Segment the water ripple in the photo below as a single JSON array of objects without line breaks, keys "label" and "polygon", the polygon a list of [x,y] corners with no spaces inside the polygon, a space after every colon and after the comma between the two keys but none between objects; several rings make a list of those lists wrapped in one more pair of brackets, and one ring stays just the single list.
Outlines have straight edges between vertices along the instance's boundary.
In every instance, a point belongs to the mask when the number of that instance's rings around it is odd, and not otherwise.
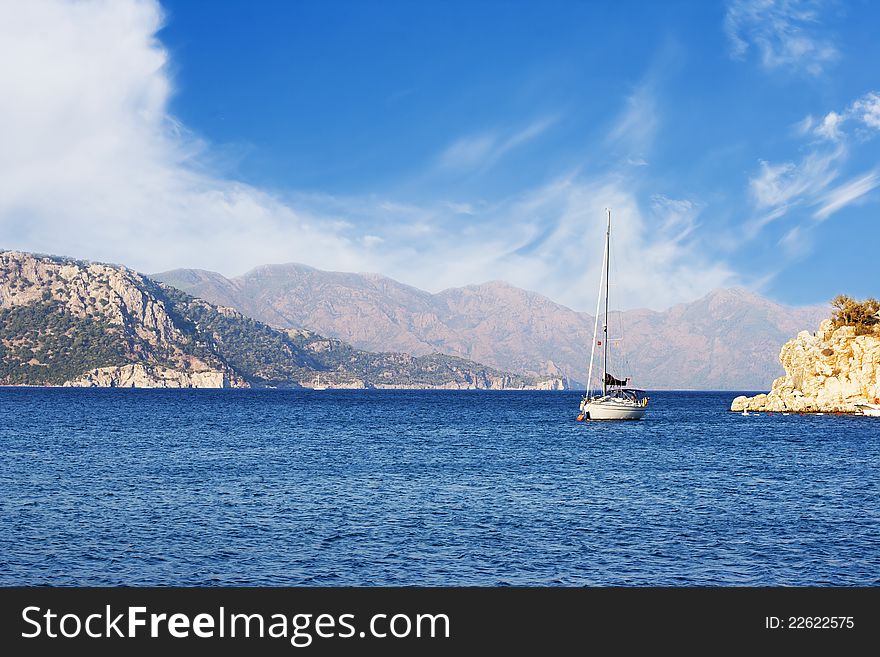
[{"label": "water ripple", "polygon": [[324,392],[0,389],[0,585],[324,585],[647,586],[878,585],[880,568],[879,420],[845,416],[741,416],[725,410],[734,393],[653,393],[651,414],[640,423],[575,423],[576,393],[470,393],[431,391],[328,391]]}]

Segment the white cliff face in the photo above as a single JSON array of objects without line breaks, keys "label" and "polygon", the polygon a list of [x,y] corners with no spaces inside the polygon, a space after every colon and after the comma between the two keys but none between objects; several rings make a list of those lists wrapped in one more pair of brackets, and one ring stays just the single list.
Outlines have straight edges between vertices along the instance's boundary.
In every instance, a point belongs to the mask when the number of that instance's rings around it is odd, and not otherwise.
[{"label": "white cliff face", "polygon": [[159,366],[148,366],[138,363],[119,366],[104,367],[91,370],[74,380],[63,383],[65,387],[109,387],[132,388],[224,388],[233,387],[234,383],[225,373],[217,371],[193,372],[183,372]]},{"label": "white cliff face", "polygon": [[880,334],[856,336],[854,327],[848,326],[833,329],[830,320],[824,320],[815,334],[803,331],[783,346],[779,357],[786,374],[775,381],[769,394],[752,397],[738,396],[731,405],[731,411],[750,410],[780,412],[855,412],[856,404],[873,402],[880,397]]}]

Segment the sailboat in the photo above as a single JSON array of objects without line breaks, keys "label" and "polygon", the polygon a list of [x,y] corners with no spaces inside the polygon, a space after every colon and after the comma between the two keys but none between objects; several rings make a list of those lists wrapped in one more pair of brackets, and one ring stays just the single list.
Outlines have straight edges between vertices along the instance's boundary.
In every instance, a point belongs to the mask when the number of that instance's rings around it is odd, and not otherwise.
[{"label": "sailboat", "polygon": [[866,416],[875,417],[880,417],[880,401],[876,397],[873,404],[869,403],[863,403],[855,404],[856,408],[860,411],[862,415]]},{"label": "sailboat", "polygon": [[[603,274],[600,278],[600,292],[598,301],[588,376],[588,388],[580,404],[580,414],[577,420],[639,420],[646,414],[648,398],[643,391],[627,387],[628,378],[619,379],[608,372],[608,308],[610,259],[611,211],[607,209],[607,226],[605,240],[603,263]],[[591,391],[595,352],[597,344],[603,347],[601,387],[601,393]],[[599,316],[604,295],[604,317],[601,340],[597,343]]]}]

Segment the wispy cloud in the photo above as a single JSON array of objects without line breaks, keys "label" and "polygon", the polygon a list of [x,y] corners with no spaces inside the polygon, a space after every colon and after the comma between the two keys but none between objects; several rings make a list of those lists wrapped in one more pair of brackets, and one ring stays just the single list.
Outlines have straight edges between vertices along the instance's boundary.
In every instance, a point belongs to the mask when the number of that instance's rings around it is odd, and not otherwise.
[{"label": "wispy cloud", "polygon": [[[752,218],[743,225],[740,236],[750,240],[757,236],[767,225],[783,217],[789,211],[789,206],[785,205],[781,205],[764,213]],[[732,244],[733,248],[743,245],[741,239],[737,238]]]},{"label": "wispy cloud", "polygon": [[829,111],[820,121],[809,115],[795,127],[796,135],[811,140],[805,145],[807,152],[800,160],[775,163],[760,160],[759,171],[749,179],[749,189],[755,209],[760,212],[743,226],[746,239],[752,239],[768,225],[790,214],[794,214],[799,223],[789,229],[779,242],[789,255],[801,256],[809,250],[811,225],[823,221],[842,209],[860,200],[880,185],[880,178],[876,170],[861,173],[842,183],[832,186],[842,177],[852,144],[872,137],[880,131],[880,94],[871,91],[840,111]]},{"label": "wispy cloud", "polygon": [[[841,176],[853,142],[868,140],[880,132],[880,92],[870,91],[840,111],[830,111],[818,120],[809,115],[795,125],[795,132],[799,137],[811,139],[806,145],[807,153],[799,160],[776,163],[760,160],[760,171],[749,179],[749,189],[755,208],[762,213],[745,224],[745,237],[752,238],[766,226],[799,207],[818,207],[811,215],[813,220],[822,221],[864,196],[880,184],[875,171],[860,174],[836,187],[830,187]],[[789,233],[785,239],[789,245],[805,236],[805,229]]]},{"label": "wispy cloud", "polygon": [[872,172],[865,175],[858,177],[828,191],[819,198],[820,208],[812,215],[819,220],[825,220],[833,213],[845,206],[852,203],[880,185],[880,178],[876,172]]},{"label": "wispy cloud", "polygon": [[661,194],[656,194],[651,199],[651,212],[658,231],[668,239],[677,242],[683,241],[691,235],[698,225],[697,221],[700,209],[696,202],[686,199],[673,199]]},{"label": "wispy cloud", "polygon": [[473,204],[464,202],[447,201],[446,205],[453,213],[461,215],[473,215],[477,213]]},{"label": "wispy cloud", "polygon": [[657,131],[659,121],[653,82],[649,81],[643,83],[631,94],[626,98],[625,105],[608,134],[606,142],[610,144],[618,144],[623,146],[626,151],[626,161],[630,164],[638,166],[646,165],[645,154],[649,152]]},{"label": "wispy cloud", "polygon": [[474,135],[459,139],[445,149],[438,159],[439,168],[460,170],[477,168],[488,161],[497,143],[497,137],[493,135]]},{"label": "wispy cloud", "polygon": [[374,245],[372,269],[429,291],[497,279],[540,292],[557,301],[581,310],[589,310],[601,265],[605,206],[613,208],[614,228],[614,265],[620,274],[615,277],[615,303],[621,306],[660,308],[703,295],[711,289],[740,281],[724,262],[706,255],[705,244],[697,237],[699,203],[657,195],[644,207],[631,189],[631,182],[609,173],[589,180],[572,173],[497,202],[465,205],[444,201],[420,205],[393,203],[362,198],[325,197],[299,200],[310,205],[316,215],[335,213],[348,217],[352,226],[368,226],[383,241]]},{"label": "wispy cloud", "polygon": [[789,258],[799,259],[807,255],[810,251],[813,245],[812,237],[801,225],[797,225],[788,230],[785,234],[779,241],[779,245],[784,251]]},{"label": "wispy cloud", "polygon": [[838,50],[830,39],[820,34],[820,11],[825,3],[821,0],[732,0],[728,5],[723,27],[729,39],[731,56],[737,59],[744,59],[752,48],[758,52],[762,66],[766,69],[784,68],[818,75],[839,58]]},{"label": "wispy cloud", "polygon": [[464,172],[489,168],[511,151],[539,137],[558,121],[558,115],[540,118],[517,130],[509,133],[495,131],[467,136],[456,140],[441,153],[437,160],[437,164],[440,169],[449,171]]},{"label": "wispy cloud", "polygon": [[790,206],[806,193],[826,188],[838,175],[835,165],[846,152],[841,146],[832,150],[808,153],[800,162],[786,162],[775,164],[765,161],[760,161],[760,172],[749,180],[750,191],[756,206],[760,209],[772,208],[777,211]]},{"label": "wispy cloud", "polygon": [[748,238],[752,238],[767,225],[799,207],[819,207],[811,215],[814,220],[823,220],[865,195],[880,184],[880,179],[875,171],[859,175],[844,183],[832,188],[832,183],[840,177],[842,163],[847,151],[840,143],[832,150],[810,152],[799,163],[789,162],[774,165],[762,160],[760,172],[750,180],[750,190],[756,208],[765,212],[746,224],[745,233]]}]

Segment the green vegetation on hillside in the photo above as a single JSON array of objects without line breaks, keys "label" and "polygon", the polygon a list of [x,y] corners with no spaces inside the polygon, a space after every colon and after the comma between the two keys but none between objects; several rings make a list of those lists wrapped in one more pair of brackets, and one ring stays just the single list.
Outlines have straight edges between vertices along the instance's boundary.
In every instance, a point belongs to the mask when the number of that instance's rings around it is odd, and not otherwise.
[{"label": "green vegetation on hillside", "polygon": [[851,297],[841,294],[834,298],[831,303],[834,310],[831,319],[834,327],[849,326],[855,327],[858,335],[873,333],[880,325],[880,301],[874,298],[869,298],[861,302],[857,301]]},{"label": "green vegetation on hillside", "polygon": [[213,344],[229,365],[250,382],[293,382],[312,369],[321,369],[320,364],[298,348],[287,335],[255,320],[237,314],[229,316],[220,312],[217,308],[169,286],[162,286],[162,291],[168,302],[167,306],[178,324],[187,327],[196,344]]},{"label": "green vegetation on hillside", "polygon": [[126,362],[124,351],[125,343],[118,327],[89,318],[76,317],[56,302],[40,302],[0,310],[0,384],[7,385],[21,384],[26,385],[60,384],[92,369]]}]

